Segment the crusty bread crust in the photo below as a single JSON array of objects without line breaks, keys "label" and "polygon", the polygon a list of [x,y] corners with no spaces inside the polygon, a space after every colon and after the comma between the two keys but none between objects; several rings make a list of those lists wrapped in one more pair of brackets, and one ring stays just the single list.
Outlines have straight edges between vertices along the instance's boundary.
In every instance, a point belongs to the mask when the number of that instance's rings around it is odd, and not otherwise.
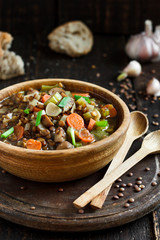
[{"label": "crusty bread crust", "polygon": [[22,59],[18,54],[17,56],[14,52],[6,50],[5,49],[3,56],[0,57],[0,79],[4,80],[18,76],[24,74],[24,63]]},{"label": "crusty bread crust", "polygon": [[22,59],[19,55],[17,55],[12,51],[7,50],[11,47],[11,44],[13,39],[12,35],[6,32],[0,32],[0,79],[4,80],[7,79],[15,77],[24,74],[24,63]]},{"label": "crusty bread crust", "polygon": [[72,57],[78,57],[82,55],[84,55],[90,52],[92,48],[93,44],[93,37],[92,33],[89,29],[83,22],[79,21],[72,21],[64,24],[60,26],[55,29],[48,35],[49,43],[49,47],[53,50],[57,52],[66,54]]},{"label": "crusty bread crust", "polygon": [[0,32],[0,56],[2,56],[4,52],[4,50],[6,50],[10,48],[13,38],[14,37],[10,36],[12,35],[6,32]]}]

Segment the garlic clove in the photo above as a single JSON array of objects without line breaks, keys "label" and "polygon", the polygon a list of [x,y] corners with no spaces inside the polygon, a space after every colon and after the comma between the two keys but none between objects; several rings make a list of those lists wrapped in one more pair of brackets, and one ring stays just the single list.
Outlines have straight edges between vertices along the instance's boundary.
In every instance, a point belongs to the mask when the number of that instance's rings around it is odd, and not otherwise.
[{"label": "garlic clove", "polygon": [[141,74],[142,70],[141,64],[138,61],[134,60],[132,61],[130,61],[128,65],[124,68],[121,74],[117,77],[117,81],[119,81],[123,80],[127,77],[137,77]]},{"label": "garlic clove", "polygon": [[150,20],[146,20],[145,23],[145,31],[141,33],[130,37],[125,47],[126,54],[132,59],[136,59],[140,61],[149,61],[153,59],[158,57],[160,54],[160,44],[154,39],[160,38],[159,31],[160,33],[158,26],[156,31],[153,35],[152,28],[152,23]]},{"label": "garlic clove", "polygon": [[150,95],[159,96],[160,96],[160,83],[158,79],[154,78],[152,78],[152,79],[148,81],[146,89],[146,93]]}]

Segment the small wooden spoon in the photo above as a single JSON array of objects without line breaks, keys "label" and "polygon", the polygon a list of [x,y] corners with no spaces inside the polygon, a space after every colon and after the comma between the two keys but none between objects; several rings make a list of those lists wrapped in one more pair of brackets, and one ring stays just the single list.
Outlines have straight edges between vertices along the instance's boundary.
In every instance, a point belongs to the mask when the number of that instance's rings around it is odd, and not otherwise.
[{"label": "small wooden spoon", "polygon": [[105,177],[88,190],[79,197],[73,203],[76,207],[81,208],[88,204],[88,203],[100,193],[107,187],[111,184],[118,178],[143,159],[143,158],[149,154],[154,153],[160,153],[160,130],[157,131],[153,132],[152,132],[145,137],[142,143],[142,145],[140,149],[123,163],[114,170],[112,171]]},{"label": "small wooden spoon", "polygon": [[[131,119],[130,123],[126,136],[125,140],[122,146],[116,155],[113,159],[104,177],[108,175],[111,171],[117,168],[124,160],[127,154],[127,153],[131,146],[133,142],[147,132],[148,128],[148,120],[145,114],[139,111],[135,111],[131,113]],[[94,208],[98,209],[102,208],[103,205],[112,186],[112,184],[109,186],[95,198],[91,201],[90,205]]]}]

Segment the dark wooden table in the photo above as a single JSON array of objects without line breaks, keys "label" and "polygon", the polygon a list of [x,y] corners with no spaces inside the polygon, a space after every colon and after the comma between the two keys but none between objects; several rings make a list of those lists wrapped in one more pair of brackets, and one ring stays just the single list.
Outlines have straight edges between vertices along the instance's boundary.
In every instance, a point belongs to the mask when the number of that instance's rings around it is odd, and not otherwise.
[{"label": "dark wooden table", "polygon": [[[21,55],[25,63],[25,75],[20,77],[4,81],[0,81],[0,87],[1,89],[10,85],[24,81],[41,78],[68,78],[77,79],[94,83],[109,89],[119,95],[127,104],[131,111],[138,109],[148,114],[150,126],[149,130],[152,131],[160,128],[153,124],[154,121],[160,122],[159,118],[155,120],[152,116],[156,113],[160,113],[160,103],[159,99],[155,100],[151,98],[145,99],[144,95],[139,93],[139,91],[144,92],[145,85],[148,80],[153,77],[160,78],[160,63],[151,63],[143,64],[143,73],[140,78],[130,80],[132,93],[132,97],[128,98],[122,91],[124,82],[118,83],[116,79],[117,74],[129,61],[124,52],[124,48],[126,40],[126,36],[122,34],[95,34],[94,39],[94,46],[92,52],[86,56],[74,59],[53,52],[47,47],[48,42],[46,37],[49,32],[59,22],[57,16],[39,14],[36,9],[38,2],[35,0],[33,5],[29,5],[25,11],[24,5],[19,7],[19,12],[17,9],[18,5],[15,6],[14,1],[0,1],[0,14],[1,12],[0,30],[7,31],[13,34],[14,40],[12,50]],[[79,233],[62,233],[50,232],[29,228],[15,224],[0,218],[0,239],[23,240],[27,240],[72,239],[93,239],[100,240],[105,239],[126,240],[130,239],[139,240],[160,239],[160,207],[157,206],[155,210],[142,218],[119,227],[112,229],[98,231]],[[57,1],[50,1],[50,5],[44,4],[44,13],[48,12],[50,13]],[[36,14],[33,18],[30,14],[26,15],[27,9]],[[66,20],[67,16],[59,12],[59,16]],[[43,4],[41,3],[39,8],[43,9]],[[63,1],[60,1],[61,5],[63,6]],[[20,0],[15,2],[19,4]],[[41,16],[41,21],[38,20]]]}]

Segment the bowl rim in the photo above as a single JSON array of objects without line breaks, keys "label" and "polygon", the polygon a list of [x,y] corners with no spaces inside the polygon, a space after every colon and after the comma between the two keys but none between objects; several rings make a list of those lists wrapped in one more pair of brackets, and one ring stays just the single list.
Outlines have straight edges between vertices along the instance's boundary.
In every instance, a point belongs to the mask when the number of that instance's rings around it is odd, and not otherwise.
[{"label": "bowl rim", "polygon": [[[16,156],[17,155],[23,157],[23,154],[28,154],[28,155],[32,154],[32,156],[53,156],[55,155],[56,157],[61,156],[65,153],[65,156],[72,154],[75,154],[82,153],[82,151],[89,152],[97,147],[102,148],[107,144],[111,144],[115,139],[119,140],[117,139],[126,132],[129,126],[130,120],[130,112],[127,106],[123,100],[115,94],[109,90],[96,84],[90,83],[85,81],[72,79],[58,78],[43,78],[45,79],[40,79],[30,80],[11,85],[8,87],[4,88],[0,90],[0,96],[7,91],[8,92],[12,92],[12,94],[8,94],[8,96],[12,95],[15,91],[13,93],[13,87],[14,89],[19,88],[24,88],[35,83],[37,83],[37,85],[41,85],[48,82],[62,82],[65,86],[65,82],[72,82],[73,84],[73,81],[78,84],[84,85],[90,87],[97,88],[102,91],[107,93],[107,94],[113,98],[118,102],[119,102],[123,111],[123,117],[124,117],[121,124],[114,133],[113,133],[108,137],[88,145],[80,147],[80,148],[69,149],[57,150],[45,150],[47,151],[33,150],[27,149],[9,144],[3,143],[5,142],[0,141],[0,150],[5,153]],[[91,93],[95,93],[92,90]]]}]

